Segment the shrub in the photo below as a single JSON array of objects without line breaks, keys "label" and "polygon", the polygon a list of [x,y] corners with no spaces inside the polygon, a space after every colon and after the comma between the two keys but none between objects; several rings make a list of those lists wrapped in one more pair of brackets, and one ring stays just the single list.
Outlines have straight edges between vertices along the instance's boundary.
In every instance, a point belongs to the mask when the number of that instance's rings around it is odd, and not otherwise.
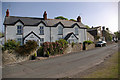
[{"label": "shrub", "polygon": [[72,41],[72,48],[75,44],[74,41],[73,43]]},{"label": "shrub", "polygon": [[91,41],[84,41],[83,44],[89,44],[87,45],[94,43]]},{"label": "shrub", "polygon": [[[41,54],[42,56],[46,56],[49,52],[49,55],[62,54],[63,54],[64,49],[67,47],[68,42],[66,40],[62,39],[59,40],[54,42],[44,42],[40,49],[38,49],[38,53],[39,52],[38,54]],[[46,53],[45,55],[43,54]],[[41,52],[42,53],[40,53],[40,52]]]},{"label": "shrub", "polygon": [[6,41],[2,49],[3,51],[6,50],[15,50],[16,48],[16,47],[20,46],[20,43],[15,41],[16,40],[7,40],[7,43]]},{"label": "shrub", "polygon": [[44,53],[42,45],[40,48],[39,46],[39,49],[37,51],[38,56],[44,56]]},{"label": "shrub", "polygon": [[16,48],[16,52],[20,53],[22,55],[28,55],[33,51],[38,48],[36,47],[38,46],[36,41],[32,40],[30,40],[26,42],[27,43],[22,46],[20,46]]}]

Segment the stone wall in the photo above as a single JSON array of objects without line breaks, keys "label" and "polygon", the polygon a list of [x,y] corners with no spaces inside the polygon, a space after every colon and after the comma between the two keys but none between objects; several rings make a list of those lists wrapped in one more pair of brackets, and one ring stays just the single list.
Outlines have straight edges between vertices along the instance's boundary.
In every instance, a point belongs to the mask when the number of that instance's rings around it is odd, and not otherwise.
[{"label": "stone wall", "polygon": [[75,43],[73,47],[72,48],[72,44],[69,44],[67,48],[66,48],[64,52],[66,55],[66,53],[79,52],[83,50],[83,45],[78,43],[76,45]]},{"label": "stone wall", "polygon": [[32,54],[33,56],[33,52],[34,53],[36,52],[34,51],[31,53],[31,55],[30,55],[23,56],[17,53],[13,50],[9,51],[7,50],[3,52],[2,55],[2,64],[4,65],[17,63],[25,61],[30,59],[31,57]]},{"label": "stone wall", "polygon": [[85,45],[86,49],[84,50],[87,50],[95,48],[95,44],[88,44],[90,45],[86,44]]}]

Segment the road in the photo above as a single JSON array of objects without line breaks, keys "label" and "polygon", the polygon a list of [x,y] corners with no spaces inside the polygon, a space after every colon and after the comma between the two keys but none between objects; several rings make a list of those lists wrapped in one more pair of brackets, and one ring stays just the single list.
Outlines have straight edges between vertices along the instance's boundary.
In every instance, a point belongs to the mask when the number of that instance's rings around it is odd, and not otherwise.
[{"label": "road", "polygon": [[116,52],[117,52],[118,48],[118,44],[114,43],[115,44],[112,44],[108,46],[100,48],[96,48],[91,50],[79,52],[77,53],[65,54],[65,55],[53,58],[50,58],[45,60],[29,61],[23,62],[18,64],[10,65],[3,67],[3,78],[59,78],[68,77],[72,75],[74,75],[85,70],[90,68],[98,64],[103,61],[105,57],[110,55]]}]

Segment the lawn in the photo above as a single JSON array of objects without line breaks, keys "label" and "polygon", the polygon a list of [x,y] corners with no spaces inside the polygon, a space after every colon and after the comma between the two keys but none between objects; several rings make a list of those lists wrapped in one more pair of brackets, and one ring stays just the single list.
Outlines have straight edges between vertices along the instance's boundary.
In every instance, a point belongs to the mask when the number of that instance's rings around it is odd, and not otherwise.
[{"label": "lawn", "polygon": [[[88,75],[84,76],[84,78],[118,78],[118,62],[119,62],[120,65],[120,58],[119,58],[119,61],[118,61],[118,56],[120,57],[120,52],[116,53],[112,55],[113,56],[107,59],[106,61],[104,62],[104,67],[95,71],[90,74],[88,74]],[[120,71],[119,71],[119,77],[120,77]],[[120,66],[119,66],[119,70],[120,70]],[[118,54],[119,54],[119,55]]]}]

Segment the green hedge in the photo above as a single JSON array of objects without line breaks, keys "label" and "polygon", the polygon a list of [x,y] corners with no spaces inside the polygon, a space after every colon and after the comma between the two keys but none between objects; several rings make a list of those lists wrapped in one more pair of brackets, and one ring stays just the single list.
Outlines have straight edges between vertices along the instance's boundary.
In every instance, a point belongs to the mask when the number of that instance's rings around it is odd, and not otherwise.
[{"label": "green hedge", "polygon": [[62,39],[59,40],[54,42],[44,42],[42,46],[38,49],[37,54],[41,56],[45,56],[59,54],[63,54],[63,53],[65,49],[66,47],[67,49],[67,46],[68,42],[66,40]]},{"label": "green hedge", "polygon": [[4,46],[2,48],[3,51],[8,50],[15,50],[16,48],[16,47],[20,46],[20,43],[15,41],[16,40],[14,40],[10,39],[12,40],[7,40],[7,42],[5,42]]},{"label": "green hedge", "polygon": [[92,41],[84,41],[83,44],[92,44],[94,42]]},{"label": "green hedge", "polygon": [[17,47],[15,51],[22,55],[28,55],[33,51],[38,48],[36,47],[38,46],[36,41],[32,40],[29,40],[26,42],[27,43],[21,46]]}]

